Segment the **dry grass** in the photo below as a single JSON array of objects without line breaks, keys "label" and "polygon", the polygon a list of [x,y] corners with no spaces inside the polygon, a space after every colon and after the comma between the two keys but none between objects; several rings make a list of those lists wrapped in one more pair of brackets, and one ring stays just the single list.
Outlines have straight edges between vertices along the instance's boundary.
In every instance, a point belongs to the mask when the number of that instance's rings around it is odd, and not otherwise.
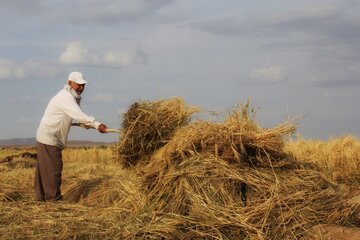
[{"label": "dry grass", "polygon": [[357,186],[360,186],[360,141],[356,137],[349,135],[335,138],[333,138],[327,141],[299,139],[295,141],[289,142],[286,145],[285,151],[291,152],[299,161],[303,162],[316,164],[323,173],[329,178],[338,183],[344,183]]},{"label": "dry grass", "polygon": [[153,102],[147,101],[142,101],[136,102],[130,106],[128,110],[123,117],[121,138],[119,139],[118,148],[118,153],[123,166],[128,167],[135,166],[140,162],[146,162],[153,152],[157,149],[165,145],[170,139],[174,131],[178,128],[189,123],[191,114],[192,114],[198,111],[195,107],[186,106],[182,98],[172,98]]},{"label": "dry grass", "polygon": [[[284,151],[284,139],[295,131],[295,126],[290,122],[285,123],[271,129],[262,129],[249,115],[249,107],[245,105],[233,111],[229,117],[223,123],[195,122],[178,129],[169,142],[155,153],[148,164],[140,169],[147,197],[147,201],[154,202],[156,211],[174,214],[183,218],[184,222],[179,225],[181,230],[181,238],[188,235],[192,239],[206,238],[213,239],[298,239],[302,237],[306,237],[310,228],[317,224],[326,222],[336,223],[349,222],[357,207],[347,203],[345,199],[348,192],[339,189],[339,187],[328,180],[319,172],[297,161],[292,155]],[[335,211],[340,214],[330,219],[329,214]],[[329,204],[336,201],[337,206]],[[342,209],[353,209],[348,212]],[[177,236],[171,235],[170,239]]]},{"label": "dry grass", "polygon": [[[340,226],[360,227],[359,197],[353,192],[358,172],[359,140],[353,137],[346,137],[320,142],[302,140],[288,141],[288,136],[295,132],[295,125],[290,121],[268,129],[260,127],[254,118],[248,104],[234,109],[223,122],[190,121],[191,112],[184,109],[193,109],[177,99],[163,101],[167,108],[154,107],[140,110],[124,116],[124,120],[127,136],[121,136],[122,147],[135,140],[141,141],[129,152],[139,150],[138,154],[128,154],[119,148],[66,149],[63,154],[64,161],[63,182],[64,203],[34,203],[32,190],[34,169],[29,167],[0,164],[0,239],[221,239],[319,239],[312,230],[316,225],[333,224]],[[333,177],[340,166],[343,171],[341,180]],[[125,158],[119,162],[118,153]],[[149,131],[148,138],[140,138]],[[150,101],[146,106],[155,106]],[[173,113],[175,120],[170,117]]]}]

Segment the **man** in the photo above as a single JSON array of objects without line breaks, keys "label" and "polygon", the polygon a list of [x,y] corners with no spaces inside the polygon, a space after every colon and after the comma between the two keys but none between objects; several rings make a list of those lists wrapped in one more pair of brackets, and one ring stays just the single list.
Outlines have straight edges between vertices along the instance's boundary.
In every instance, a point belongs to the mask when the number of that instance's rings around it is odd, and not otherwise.
[{"label": "man", "polygon": [[93,117],[87,115],[81,110],[80,105],[81,95],[87,82],[84,78],[83,74],[79,72],[71,72],[68,78],[68,81],[64,88],[55,95],[50,101],[46,109],[36,134],[37,144],[37,156],[38,160],[35,175],[35,187],[36,199],[39,201],[57,201],[62,199],[61,190],[60,191],[62,169],[63,165],[62,160],[62,151],[66,145],[68,135],[73,119],[87,126],[95,128],[101,133],[107,133],[107,128],[105,124],[100,123]]}]

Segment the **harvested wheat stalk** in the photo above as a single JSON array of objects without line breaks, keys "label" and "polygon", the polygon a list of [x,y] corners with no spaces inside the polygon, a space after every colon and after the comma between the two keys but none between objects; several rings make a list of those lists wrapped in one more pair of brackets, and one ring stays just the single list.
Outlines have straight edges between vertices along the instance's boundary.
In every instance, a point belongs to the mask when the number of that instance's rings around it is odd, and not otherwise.
[{"label": "harvested wheat stalk", "polygon": [[185,105],[184,101],[180,98],[174,98],[167,99],[153,102],[149,101],[140,101],[131,105],[128,110],[123,116],[122,129],[117,149],[120,162],[126,167],[135,166],[142,161],[146,162],[152,153],[157,149],[165,145],[170,139],[174,131],[180,127],[189,123],[192,114],[198,111],[195,107]]}]

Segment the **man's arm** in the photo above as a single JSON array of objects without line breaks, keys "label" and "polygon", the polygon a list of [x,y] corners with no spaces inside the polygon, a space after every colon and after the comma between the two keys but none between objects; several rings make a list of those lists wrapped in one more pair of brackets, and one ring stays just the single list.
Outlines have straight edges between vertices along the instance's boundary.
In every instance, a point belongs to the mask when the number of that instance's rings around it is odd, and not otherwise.
[{"label": "man's arm", "polygon": [[95,118],[84,113],[80,107],[76,102],[75,99],[69,98],[68,97],[65,101],[61,102],[61,107],[66,114],[77,121],[87,126],[89,126],[96,129],[101,133],[106,133],[106,125],[99,122],[95,120]]}]

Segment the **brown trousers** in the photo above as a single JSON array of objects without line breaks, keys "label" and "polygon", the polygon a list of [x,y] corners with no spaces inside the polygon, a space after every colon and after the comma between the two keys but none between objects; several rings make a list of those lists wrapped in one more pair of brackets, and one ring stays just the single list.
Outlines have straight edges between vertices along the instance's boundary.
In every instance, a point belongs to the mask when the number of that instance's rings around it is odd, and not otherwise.
[{"label": "brown trousers", "polygon": [[62,149],[58,147],[44,144],[37,142],[37,162],[35,174],[35,181],[34,185],[36,197],[37,201],[56,201],[61,199],[62,197],[60,188],[61,184],[61,179],[63,166],[62,157]]}]

